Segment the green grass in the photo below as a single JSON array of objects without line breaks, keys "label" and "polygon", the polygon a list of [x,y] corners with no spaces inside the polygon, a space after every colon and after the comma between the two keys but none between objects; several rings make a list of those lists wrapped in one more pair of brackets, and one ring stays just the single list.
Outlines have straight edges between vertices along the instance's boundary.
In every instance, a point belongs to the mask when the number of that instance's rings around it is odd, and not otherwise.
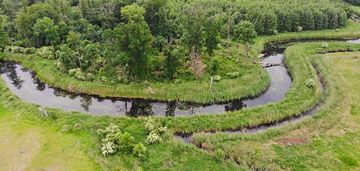
[{"label": "green grass", "polygon": [[86,153],[82,148],[85,148],[82,141],[88,141],[94,139],[86,135],[81,136],[68,134],[61,133],[58,129],[54,128],[51,124],[45,121],[23,119],[17,115],[21,115],[18,111],[10,110],[12,111],[5,110],[2,105],[0,108],[0,164],[2,170],[81,170],[96,170],[99,166]]},{"label": "green grass", "polygon": [[[252,64],[239,64],[236,71],[241,72],[241,76],[235,79],[225,79],[219,82],[214,83],[210,89],[210,78],[204,80],[194,81],[190,81],[179,83],[159,83],[151,82],[147,84],[143,83],[118,84],[114,85],[106,84],[99,82],[94,82],[80,81],[57,69],[54,61],[41,58],[34,55],[6,54],[6,59],[13,60],[20,62],[27,68],[34,70],[39,78],[50,85],[61,88],[66,90],[70,87],[75,87],[76,91],[89,94],[95,94],[104,97],[115,97],[138,98],[157,99],[155,100],[170,101],[177,100],[189,102],[201,103],[222,102],[240,98],[251,97],[258,95],[266,89],[270,82],[269,77],[265,71],[258,65]],[[223,58],[223,62],[230,67],[235,68],[234,63],[235,59]]]},{"label": "green grass", "polygon": [[[347,65],[341,66],[352,70],[346,70],[349,77],[343,79],[339,76],[338,71],[329,67],[343,61],[332,63],[330,59],[323,62],[318,54],[316,58],[312,57],[316,52],[325,50],[320,47],[321,43],[306,43],[292,46],[285,53],[286,62],[294,79],[293,86],[281,102],[250,109],[218,115],[212,115],[177,118],[156,118],[166,123],[170,130],[164,138],[164,143],[157,145],[147,145],[149,150],[147,158],[143,161],[137,159],[131,155],[119,154],[109,157],[103,157],[98,149],[99,138],[96,134],[97,128],[103,128],[110,123],[115,123],[124,131],[131,133],[137,141],[145,142],[146,133],[144,126],[144,118],[113,117],[95,117],[77,113],[72,113],[49,109],[49,118],[40,118],[37,106],[23,103],[8,90],[4,82],[0,80],[0,123],[5,126],[0,127],[1,135],[8,139],[20,142],[27,142],[27,137],[43,140],[38,143],[39,148],[31,149],[36,155],[31,157],[31,161],[26,165],[30,170],[47,168],[64,170],[137,170],[141,167],[145,170],[208,170],[275,169],[295,169],[323,168],[350,169],[358,166],[358,153],[350,153],[349,148],[357,150],[357,146],[350,146],[347,139],[354,138],[353,143],[357,145],[357,124],[360,120],[358,112],[359,108],[358,80],[352,78],[360,78],[356,74],[359,66],[358,61],[354,60]],[[206,143],[208,152],[200,150],[193,146],[173,140],[172,133],[178,131],[187,133],[211,130],[233,129],[274,122],[298,114],[311,108],[323,98],[318,87],[311,89],[306,88],[305,81],[310,78],[316,79],[314,64],[326,78],[327,91],[326,96],[326,102],[320,112],[313,118],[307,119],[299,124],[291,124],[281,129],[277,129],[254,135],[238,135],[218,134],[210,136],[206,134],[201,134],[196,137],[197,143]],[[327,38],[356,37],[360,35],[360,27],[350,22],[349,27],[335,31],[328,30],[315,32],[287,33],[260,39],[255,47],[259,47],[264,43],[276,40],[299,38]],[[37,62],[29,61],[29,57],[11,56],[23,61],[30,68],[45,69],[39,74],[47,74],[51,76],[53,67],[44,59]],[[348,43],[330,42],[328,50],[342,50],[348,48]],[[218,161],[214,156],[214,149],[224,149],[227,158],[233,160]],[[13,148],[3,148],[3,155],[22,148],[22,144],[13,143]],[[340,123],[344,116],[338,114],[344,111],[353,115]],[[301,144],[289,146],[283,143],[287,141]],[[360,45],[351,45],[356,50],[360,50]],[[350,85],[342,84],[350,81],[355,83]],[[331,151],[330,158],[327,158],[327,151]],[[315,162],[326,159],[330,160],[326,162]],[[71,128],[62,132],[64,127]],[[350,123],[345,127],[340,124]],[[352,88],[351,93],[345,91]],[[19,136],[12,137],[12,133]],[[4,142],[5,146],[10,143]]]},{"label": "green grass", "polygon": [[197,143],[207,144],[210,153],[213,149],[223,149],[228,157],[233,160],[241,162],[255,169],[294,170],[358,170],[360,162],[360,118],[356,111],[354,114],[352,109],[360,106],[360,87],[358,86],[360,81],[360,60],[356,58],[360,53],[355,53],[340,53],[312,56],[313,63],[317,65],[319,69],[324,75],[327,82],[326,101],[315,117],[310,117],[299,123],[292,124],[279,128],[267,131],[263,133],[253,135],[247,134],[217,134],[213,135],[205,134],[200,134],[195,137]]}]

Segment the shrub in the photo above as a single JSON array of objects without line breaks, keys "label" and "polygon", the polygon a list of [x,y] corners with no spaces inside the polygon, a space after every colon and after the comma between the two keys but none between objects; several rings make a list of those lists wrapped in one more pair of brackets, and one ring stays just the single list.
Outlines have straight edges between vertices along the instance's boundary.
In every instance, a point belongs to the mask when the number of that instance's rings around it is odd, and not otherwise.
[{"label": "shrub", "polygon": [[[86,80],[86,76],[85,75],[81,70],[82,69],[78,68],[73,70],[72,71],[71,75],[72,73],[74,77],[79,80]],[[70,70],[69,73],[70,75]]]},{"label": "shrub", "polygon": [[232,73],[227,73],[227,77],[231,79],[234,79],[240,76],[240,73],[238,72],[230,72]]},{"label": "shrub", "polygon": [[306,82],[306,87],[310,88],[314,88],[316,84],[314,80],[312,79],[308,79]]},{"label": "shrub", "polygon": [[149,133],[148,137],[147,135],[146,143],[148,144],[152,144],[161,142],[162,140],[160,136],[166,132],[167,131],[167,127],[162,125],[161,122],[159,122],[151,118],[149,119],[147,119],[145,124],[145,128]]},{"label": "shrub", "polygon": [[102,138],[101,141],[102,142],[101,146],[101,150],[103,155],[106,156],[113,154],[115,154],[118,150],[118,137],[122,134],[120,130],[117,125],[111,124],[103,130],[101,129],[98,130],[98,134],[100,134]]},{"label": "shrub", "polygon": [[297,29],[298,32],[302,32],[303,31],[303,27],[302,26],[298,26]]},{"label": "shrub", "polygon": [[216,74],[213,78],[213,81],[218,82],[220,82],[222,78],[221,76],[217,75]]},{"label": "shrub", "polygon": [[322,49],[323,47],[324,49],[329,47],[330,46],[326,43],[322,43],[321,45]]},{"label": "shrub", "polygon": [[32,54],[36,52],[36,49],[32,47],[30,48],[24,48],[23,51],[24,54]]},{"label": "shrub", "polygon": [[129,134],[130,133],[125,132],[125,133],[119,135],[118,140],[118,150],[126,153],[131,153],[133,149],[135,146],[136,142],[134,137]]},{"label": "shrub", "polygon": [[217,60],[215,59],[214,58],[210,64],[209,71],[211,75],[213,75],[217,73],[219,69],[220,65],[220,62]]},{"label": "shrub", "polygon": [[148,144],[152,144],[161,142],[162,140],[159,135],[159,134],[154,131],[153,131],[147,136],[146,143]]},{"label": "shrub", "polygon": [[140,158],[144,158],[146,155],[147,148],[142,144],[144,143],[139,143],[135,145],[133,149],[133,155]]},{"label": "shrub", "polygon": [[218,161],[222,161],[225,157],[225,152],[223,150],[219,149],[218,150],[217,149],[215,153],[215,157]]},{"label": "shrub", "polygon": [[4,50],[4,52],[9,53],[23,53],[24,49],[23,51],[24,48],[17,46],[6,46]]},{"label": "shrub", "polygon": [[55,59],[55,53],[54,48],[50,46],[51,47],[42,47],[36,50],[36,54],[41,57],[47,59]]},{"label": "shrub", "polygon": [[107,156],[121,152],[129,154],[133,154],[138,157],[142,158],[145,157],[146,150],[147,150],[145,146],[141,143],[137,143],[134,137],[130,134],[126,132],[124,133],[123,134],[117,125],[111,123],[109,126],[104,129],[100,129],[96,132],[101,136],[101,151],[104,156]]}]

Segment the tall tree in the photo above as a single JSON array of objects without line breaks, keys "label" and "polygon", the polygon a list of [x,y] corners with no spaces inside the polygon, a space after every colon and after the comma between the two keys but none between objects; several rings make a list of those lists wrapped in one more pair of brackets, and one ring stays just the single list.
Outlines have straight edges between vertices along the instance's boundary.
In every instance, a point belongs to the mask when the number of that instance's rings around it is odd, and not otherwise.
[{"label": "tall tree", "polygon": [[8,36],[6,32],[5,31],[4,27],[6,20],[5,16],[1,15],[0,16],[0,48],[4,48],[6,45],[8,41]]},{"label": "tall tree", "polygon": [[60,41],[59,28],[58,26],[54,24],[54,22],[51,18],[47,17],[45,17],[41,19],[38,19],[33,28],[34,33],[33,33],[36,40],[37,47],[40,47],[44,45],[55,45],[59,43]]},{"label": "tall tree", "polygon": [[[244,45],[244,48],[245,58],[248,58],[248,53],[251,45],[252,45],[256,42],[254,42],[257,35],[254,25],[251,22],[247,21],[243,21],[236,25],[236,27],[234,33],[235,40]],[[237,61],[239,62],[240,60],[240,55],[239,53]]]},{"label": "tall tree", "polygon": [[[42,19],[45,17],[47,17],[53,20],[54,24],[58,23],[60,19],[59,16],[55,10],[52,6],[46,3],[38,3],[28,7],[25,9],[21,10],[16,19],[16,25],[17,29],[22,36],[29,39],[33,38],[34,29],[33,31],[34,25],[38,19]],[[32,42],[35,43],[37,42]]]},{"label": "tall tree", "polygon": [[145,12],[144,8],[136,4],[132,4],[122,8],[121,11],[122,16],[125,23],[119,24],[114,30],[116,34],[117,38],[119,42],[120,48],[122,51],[127,53],[130,58],[128,62],[129,67],[129,72],[134,78],[142,80],[146,78],[147,74],[148,66],[148,58],[151,52],[151,46],[154,38],[151,34],[149,27],[146,22],[144,18],[144,14]]}]

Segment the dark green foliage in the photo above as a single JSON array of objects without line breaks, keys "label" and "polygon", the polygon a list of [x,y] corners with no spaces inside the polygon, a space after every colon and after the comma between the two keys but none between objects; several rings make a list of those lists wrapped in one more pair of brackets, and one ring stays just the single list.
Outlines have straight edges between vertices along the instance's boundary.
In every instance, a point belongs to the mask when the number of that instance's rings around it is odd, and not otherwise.
[{"label": "dark green foliage", "polygon": [[5,31],[4,25],[6,21],[4,16],[0,16],[0,49],[4,49],[8,42],[8,36],[6,32]]},{"label": "dark green foliage", "polygon": [[215,75],[218,71],[220,67],[220,63],[217,59],[213,59],[211,63],[210,64],[209,71],[211,75]]},{"label": "dark green foliage", "polygon": [[61,45],[59,50],[58,53],[58,58],[59,62],[61,62],[65,67],[69,69],[74,68],[80,67],[79,66],[79,61],[78,59],[79,53],[76,52],[72,50],[69,46],[65,44],[66,45]]},{"label": "dark green foliage", "polygon": [[234,37],[236,41],[240,42],[245,45],[245,57],[248,57],[248,53],[250,46],[251,45],[255,43],[256,42],[254,42],[257,35],[254,25],[251,22],[247,21],[243,21],[236,25],[234,33]]},{"label": "dark green foliage", "polygon": [[60,18],[58,14],[52,6],[46,3],[39,3],[30,6],[27,8],[20,11],[16,18],[16,25],[17,29],[22,36],[29,39],[33,39],[34,34],[33,36],[34,31],[33,28],[38,19],[42,19],[45,17],[51,18],[56,25],[59,22]]},{"label": "dark green foliage", "polygon": [[36,46],[39,47],[44,46],[55,45],[59,43],[60,42],[59,27],[54,25],[54,24],[53,20],[48,17],[45,17],[41,19],[38,19],[34,25],[33,29],[34,33],[33,33],[36,40]]},{"label": "dark green foliage", "polygon": [[180,63],[178,55],[179,55],[179,51],[174,49],[173,47],[166,48],[164,54],[166,58],[164,62],[164,77],[169,80],[171,80],[175,78],[175,75],[177,71],[178,66],[181,65],[178,63]]},{"label": "dark green foliage", "polygon": [[212,55],[213,55],[214,50],[218,48],[218,44],[220,43],[221,39],[220,34],[220,30],[221,24],[219,18],[213,17],[209,17],[206,22],[205,25],[205,36],[204,40],[207,53],[211,56]]},{"label": "dark green foliage", "polygon": [[126,23],[121,24],[116,27],[114,31],[115,31],[120,48],[124,51],[132,58],[128,61],[130,74],[134,77],[141,80],[145,79],[147,75],[148,56],[150,52],[151,44],[152,46],[153,37],[147,24],[143,16],[145,12],[144,8],[138,5],[134,4],[135,5],[130,5],[125,7],[121,9],[123,19],[126,20]]},{"label": "dark green foliage", "polygon": [[[219,45],[223,39],[233,39],[245,45],[246,57],[252,43],[239,33],[245,30],[239,31],[239,24],[249,20],[252,24],[258,35],[268,35],[291,31],[314,30],[345,27],[347,15],[342,4],[325,0],[289,1],[274,0],[270,1],[232,0],[194,0],[190,1],[162,0],[145,0],[141,1],[131,0],[43,0],[21,1],[2,0],[0,4],[1,12],[7,20],[2,25],[5,34],[0,34],[0,46],[4,46],[4,37],[9,37],[8,44],[21,47],[32,47],[53,46],[57,51],[57,57],[61,57],[60,64],[67,69],[79,68],[84,72],[94,75],[94,80],[98,80],[111,83],[126,82],[137,80],[168,81],[174,79],[186,80],[201,79],[205,76],[214,74],[210,69],[212,58],[217,58]],[[166,47],[173,47],[170,51]],[[228,42],[227,47],[232,43]]]}]

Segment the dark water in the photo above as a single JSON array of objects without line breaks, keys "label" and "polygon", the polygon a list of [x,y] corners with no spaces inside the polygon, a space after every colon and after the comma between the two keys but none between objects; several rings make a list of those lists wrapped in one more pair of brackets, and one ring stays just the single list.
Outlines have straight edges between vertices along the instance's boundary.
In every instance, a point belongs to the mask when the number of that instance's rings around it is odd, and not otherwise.
[{"label": "dark water", "polygon": [[[264,69],[269,73],[271,80],[271,84],[268,90],[262,95],[254,99],[235,100],[222,104],[214,104],[204,105],[176,102],[159,102],[150,100],[138,99],[117,99],[113,98],[109,99],[81,94],[71,93],[63,90],[50,87],[37,79],[34,73],[26,70],[21,65],[11,62],[2,62],[0,65],[1,76],[5,81],[11,91],[24,101],[46,107],[62,109],[68,111],[73,111],[82,112],[94,115],[104,115],[119,116],[123,115],[130,116],[179,116],[199,114],[216,114],[231,111],[235,111],[247,107],[252,107],[268,103],[280,101],[291,86],[291,79],[287,72],[286,68],[282,66],[276,66]],[[283,54],[275,54],[263,59],[263,62],[282,63],[283,58]]]}]

